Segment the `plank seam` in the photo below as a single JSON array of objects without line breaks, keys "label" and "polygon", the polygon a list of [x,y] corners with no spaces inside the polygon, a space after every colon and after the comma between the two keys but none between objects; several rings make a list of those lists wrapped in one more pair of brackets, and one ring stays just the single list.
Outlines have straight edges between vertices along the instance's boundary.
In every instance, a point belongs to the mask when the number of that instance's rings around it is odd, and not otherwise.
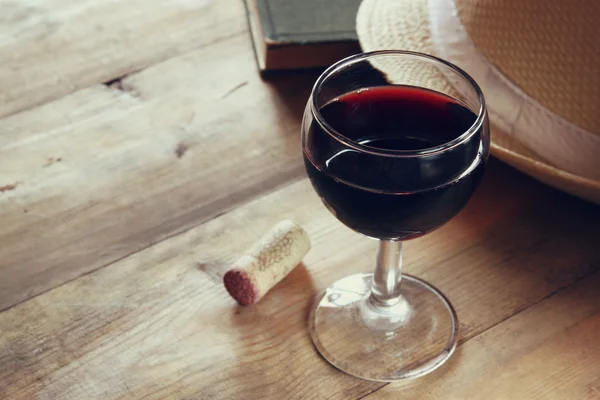
[{"label": "plank seam", "polygon": [[[209,43],[206,43],[197,47],[194,47],[180,53],[174,54],[165,58],[159,59],[149,63],[130,70],[125,72],[119,72],[119,75],[102,79],[104,81],[93,82],[79,86],[75,86],[73,90],[56,97],[51,97],[24,108],[15,110],[4,115],[0,116],[0,120],[25,112],[28,112],[71,95],[77,92],[99,85],[109,86],[108,84],[117,82],[128,77],[137,75],[147,69],[186,55],[187,54],[230,40],[247,33],[247,29],[219,38]],[[134,88],[130,94],[136,93]]]},{"label": "plank seam", "polygon": [[[533,302],[530,304],[516,309],[516,312],[513,314],[500,320],[479,333],[463,341],[459,341],[457,348],[487,332],[497,326],[507,321],[523,312],[532,307],[550,298],[588,278],[596,274],[600,274],[600,271],[595,270],[591,272],[580,277],[569,284],[562,287],[556,289],[552,291],[538,300]],[[377,388],[369,393],[356,399],[357,400],[361,400],[367,397],[383,388],[390,383],[386,383],[381,386]]]},{"label": "plank seam", "polygon": [[273,193],[277,191],[282,190],[306,178],[304,175],[295,175],[272,187],[270,187],[251,196],[238,203],[232,204],[229,208],[222,210],[181,231],[175,232],[155,242],[150,243],[136,250],[99,267],[86,272],[71,279],[66,280],[58,285],[42,291],[29,298],[19,301],[3,309],[0,309],[0,313],[7,311],[21,304],[34,299],[46,293],[61,287],[88,275],[110,266],[147,249],[163,242],[184,234],[200,226],[231,212],[256,200],[267,193]]}]

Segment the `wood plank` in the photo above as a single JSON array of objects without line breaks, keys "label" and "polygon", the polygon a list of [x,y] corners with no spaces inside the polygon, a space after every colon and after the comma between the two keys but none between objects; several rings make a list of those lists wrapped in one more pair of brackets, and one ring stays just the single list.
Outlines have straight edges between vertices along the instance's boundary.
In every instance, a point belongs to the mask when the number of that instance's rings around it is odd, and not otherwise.
[{"label": "wood plank", "polygon": [[2,220],[0,231],[0,310],[116,260],[191,227],[261,193],[303,176],[299,136],[301,115],[316,73],[300,74],[263,83],[257,73],[248,37],[234,37],[218,44],[170,60],[122,80],[117,88],[97,85],[32,110],[0,119],[0,176]]},{"label": "wood plank", "polygon": [[[42,398],[63,399],[98,398],[108,399],[161,398],[266,398],[338,399],[359,398],[377,389],[381,384],[358,380],[335,370],[316,354],[307,335],[305,318],[313,293],[347,274],[372,269],[375,252],[374,243],[348,230],[335,220],[320,203],[306,179],[302,180],[192,229],[0,313],[0,381],[6,383],[0,397],[15,399]],[[424,238],[407,243],[406,271],[424,277],[443,290],[455,304],[463,326],[462,342],[472,338],[561,289],[599,270],[600,258],[596,248],[600,234],[600,212],[597,208],[542,186],[494,161],[482,187],[468,207],[448,225]],[[284,218],[294,218],[308,230],[314,245],[302,264],[258,304],[247,309],[236,306],[221,284],[222,273],[244,248],[275,223]]]},{"label": "wood plank", "polygon": [[456,357],[451,363],[423,379],[410,382],[391,384],[364,399],[463,399],[474,398],[506,400],[511,399],[551,400],[576,399],[600,399],[600,367],[598,361],[600,357],[600,297],[597,292],[600,285],[600,273],[595,275],[535,305],[459,347]]},{"label": "wood plank", "polygon": [[116,0],[49,0],[41,2],[36,0],[7,0],[0,2],[0,85],[0,117],[24,110],[60,97],[86,87],[137,71],[160,61],[235,35],[245,33],[244,10],[238,0]]}]

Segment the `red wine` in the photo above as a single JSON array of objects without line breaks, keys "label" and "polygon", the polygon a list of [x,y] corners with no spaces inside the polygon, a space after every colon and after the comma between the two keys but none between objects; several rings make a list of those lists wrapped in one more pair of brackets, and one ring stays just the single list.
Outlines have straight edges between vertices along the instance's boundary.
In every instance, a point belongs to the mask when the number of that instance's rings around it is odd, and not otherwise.
[{"label": "red wine", "polygon": [[[459,212],[469,200],[482,177],[486,157],[483,153],[482,132],[478,132],[442,151],[431,150],[459,138],[472,127],[478,117],[472,111],[451,97],[432,91],[406,86],[379,86],[345,94],[328,103],[319,110],[322,117],[332,129],[354,142],[365,146],[362,150],[350,147],[333,137],[314,119],[306,130],[304,157],[308,175],[319,196],[340,221],[356,231],[374,238],[407,240],[420,236],[444,224]],[[430,149],[429,153],[415,158],[414,151]],[[382,155],[378,149],[405,156]],[[406,156],[406,150],[412,150],[411,156]],[[368,153],[364,148],[374,150]]]}]

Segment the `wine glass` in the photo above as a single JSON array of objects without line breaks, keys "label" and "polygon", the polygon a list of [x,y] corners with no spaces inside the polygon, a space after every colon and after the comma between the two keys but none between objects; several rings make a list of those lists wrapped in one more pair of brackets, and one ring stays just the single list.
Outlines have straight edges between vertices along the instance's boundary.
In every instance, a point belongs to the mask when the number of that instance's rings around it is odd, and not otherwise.
[{"label": "wine glass", "polygon": [[434,286],[418,278],[402,273],[402,243],[428,233],[449,221],[466,205],[481,180],[489,154],[489,127],[483,94],[474,80],[458,67],[430,55],[404,51],[377,51],[349,57],[328,68],[315,83],[303,117],[302,142],[305,165],[311,183],[325,205],[339,221],[362,235],[379,240],[375,271],[348,276],[336,282],[317,297],[309,316],[309,331],[314,344],[322,356],[340,370],[363,379],[388,382],[421,376],[441,366],[455,350],[458,336],[458,319],[450,301]]}]

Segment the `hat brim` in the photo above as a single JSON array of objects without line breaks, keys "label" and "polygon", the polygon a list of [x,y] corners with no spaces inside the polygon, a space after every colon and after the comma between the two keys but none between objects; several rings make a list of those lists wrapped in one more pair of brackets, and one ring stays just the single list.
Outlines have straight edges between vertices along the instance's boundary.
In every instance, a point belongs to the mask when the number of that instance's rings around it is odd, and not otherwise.
[{"label": "hat brim", "polygon": [[[357,33],[362,50],[366,52],[370,51],[391,49],[400,50],[407,50],[436,55],[429,33],[429,23],[427,5],[427,0],[363,0],[358,11],[356,23]],[[529,151],[500,129],[492,124],[492,135],[491,154],[497,158],[526,174],[548,185],[594,203],[600,204],[600,182],[579,176],[560,169],[537,157],[533,152]]]}]

